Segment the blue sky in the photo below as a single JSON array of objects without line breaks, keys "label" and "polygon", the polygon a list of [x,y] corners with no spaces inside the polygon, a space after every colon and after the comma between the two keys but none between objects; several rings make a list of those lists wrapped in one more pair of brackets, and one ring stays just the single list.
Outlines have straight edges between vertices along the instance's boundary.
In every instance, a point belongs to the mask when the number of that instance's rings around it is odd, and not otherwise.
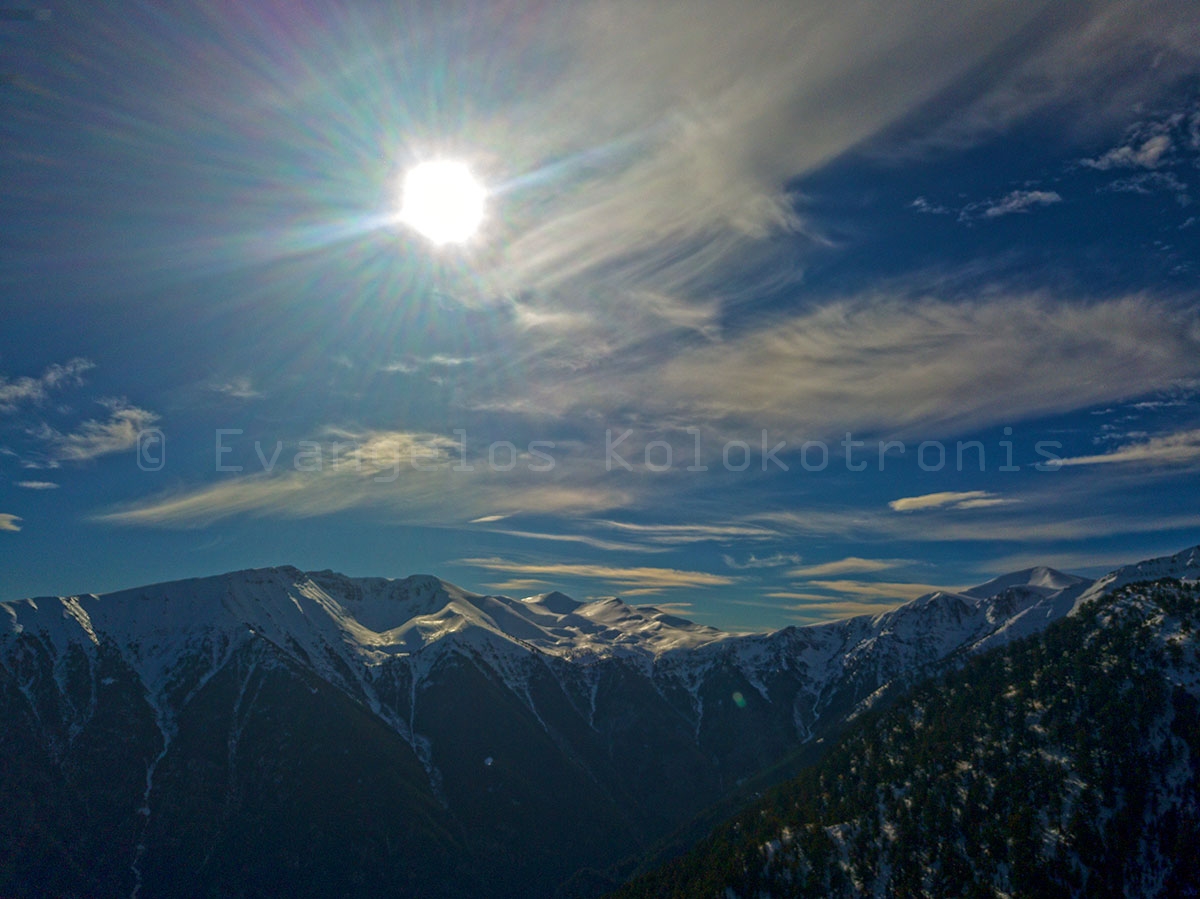
[{"label": "blue sky", "polygon": [[[1087,573],[1200,542],[1200,13],[1192,3],[727,3],[312,4],[255,1],[193,8],[133,3],[48,5],[49,16],[0,24],[0,598],[93,591],[274,563],[390,577],[428,571],[477,591],[627,596],[730,629],[763,629],[882,609],[938,586],[964,586],[1040,562]],[[466,245],[435,247],[397,220],[399,182],[412,164],[443,157],[466,162],[490,191],[484,227]]]}]

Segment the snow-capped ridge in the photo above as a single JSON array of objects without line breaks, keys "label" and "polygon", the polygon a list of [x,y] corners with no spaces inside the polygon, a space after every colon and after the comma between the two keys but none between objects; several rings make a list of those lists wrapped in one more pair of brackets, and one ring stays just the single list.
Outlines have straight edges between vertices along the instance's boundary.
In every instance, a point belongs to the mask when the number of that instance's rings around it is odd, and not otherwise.
[{"label": "snow-capped ridge", "polygon": [[1200,580],[1200,545],[1188,548],[1169,556],[1158,557],[1123,566],[1098,579],[1078,597],[1072,610],[1072,615],[1084,604],[1114,590],[1131,583],[1171,578],[1186,581]]}]

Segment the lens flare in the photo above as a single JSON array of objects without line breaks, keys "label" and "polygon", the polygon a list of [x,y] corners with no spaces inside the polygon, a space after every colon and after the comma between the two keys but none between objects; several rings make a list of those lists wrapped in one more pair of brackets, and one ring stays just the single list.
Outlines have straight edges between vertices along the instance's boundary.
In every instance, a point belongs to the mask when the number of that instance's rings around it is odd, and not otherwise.
[{"label": "lens flare", "polygon": [[487,191],[473,175],[465,164],[457,161],[441,160],[421,163],[407,172],[403,182],[400,220],[436,245],[465,243],[477,232],[484,218]]}]

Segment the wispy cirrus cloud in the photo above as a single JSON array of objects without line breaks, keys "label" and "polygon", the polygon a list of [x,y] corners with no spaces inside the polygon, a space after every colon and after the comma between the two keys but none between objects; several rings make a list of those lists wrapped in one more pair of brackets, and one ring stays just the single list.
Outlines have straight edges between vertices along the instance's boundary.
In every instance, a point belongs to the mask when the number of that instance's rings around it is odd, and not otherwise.
[{"label": "wispy cirrus cloud", "polygon": [[607,540],[584,534],[540,532],[509,529],[496,529],[494,533],[526,539],[563,543],[574,543],[605,551],[618,552],[653,553],[666,551],[666,546],[650,546],[635,543]]},{"label": "wispy cirrus cloud", "polygon": [[957,302],[898,293],[894,295],[866,295],[772,315],[727,337],[682,346],[666,357],[635,358],[598,376],[593,372],[561,375],[552,385],[533,384],[524,402],[527,407],[563,415],[594,408],[626,409],[635,396],[640,420],[703,423],[730,431],[742,428],[755,445],[762,428],[814,438],[841,439],[849,430],[923,439],[1136,398],[1200,374],[1200,318],[1192,306],[1144,295],[1084,303],[1039,294]]},{"label": "wispy cirrus cloud", "polygon": [[[528,509],[546,515],[576,515],[609,511],[630,504],[630,492],[602,482],[603,470],[590,465],[574,466],[564,457],[548,470],[529,469],[541,461],[523,455],[511,471],[491,467],[487,451],[463,457],[461,445],[451,439],[434,433],[390,430],[357,430],[332,426],[323,430],[320,440],[292,441],[285,450],[282,442],[266,447],[249,442],[231,446],[221,462],[242,470],[215,481],[150,497],[101,512],[94,519],[114,524],[160,527],[201,527],[234,515],[310,518],[353,508],[370,509],[408,523],[456,526],[483,520],[496,521]],[[495,509],[511,509],[512,513],[497,513]]]},{"label": "wispy cirrus cloud", "polygon": [[92,419],[84,422],[75,430],[63,434],[45,424],[36,432],[39,438],[49,444],[49,453],[53,463],[68,462],[85,462],[102,456],[129,450],[135,446],[140,432],[154,425],[160,419],[157,414],[130,404],[122,398],[109,398],[98,402],[109,411],[107,419],[101,420]]},{"label": "wispy cirrus cloud", "polygon": [[1015,190],[998,199],[986,201],[973,207],[968,207],[963,210],[962,217],[974,217],[993,218],[1016,213],[1026,213],[1037,207],[1053,205],[1063,202],[1061,195],[1054,191],[1034,190]]},{"label": "wispy cirrus cloud", "polygon": [[16,486],[26,489],[35,490],[47,490],[58,489],[60,485],[58,483],[41,480],[27,480],[18,482]]},{"label": "wispy cirrus cloud", "polygon": [[833,580],[812,580],[809,585],[840,594],[846,594],[859,598],[889,601],[909,601],[918,597],[947,588],[935,585],[906,582],[884,582],[843,579]]},{"label": "wispy cirrus cloud", "polygon": [[539,577],[582,578],[642,590],[672,588],[729,586],[736,582],[736,578],[704,572],[645,566],[624,567],[590,563],[555,563],[519,562],[493,557],[473,557],[459,560],[461,564],[493,571],[516,574],[524,578]]},{"label": "wispy cirrus cloud", "polygon": [[1056,506],[1052,494],[1036,498],[1022,498],[1022,502],[1002,509],[976,510],[931,509],[922,514],[921,528],[913,528],[909,515],[893,515],[853,509],[808,510],[802,514],[777,511],[759,513],[753,518],[769,522],[783,532],[791,535],[863,541],[915,540],[921,542],[982,542],[1043,543],[1047,541],[1071,541],[1125,535],[1191,530],[1200,527],[1200,514],[1184,511],[1148,510],[1123,508],[1104,513],[1089,512],[1087,500],[1067,506]]},{"label": "wispy cirrus cloud", "polygon": [[238,376],[226,381],[217,382],[209,385],[209,389],[214,392],[234,399],[247,400],[264,398],[265,394],[259,390],[255,389],[250,378],[246,376]]},{"label": "wispy cirrus cloud", "polygon": [[731,555],[725,554],[721,557],[727,566],[736,570],[751,570],[776,568],[788,565],[800,565],[802,557],[794,553],[775,553],[767,556],[759,557],[751,553],[747,559],[740,561]]},{"label": "wispy cirrus cloud", "polygon": [[65,363],[50,365],[39,377],[24,376],[11,379],[0,374],[0,413],[9,413],[26,404],[37,405],[45,402],[51,393],[66,386],[76,386],[83,383],[82,375],[96,367],[94,363],[84,358],[75,358]]},{"label": "wispy cirrus cloud", "polygon": [[602,519],[593,522],[598,526],[632,534],[650,542],[671,545],[681,545],[709,541],[752,540],[770,540],[778,536],[776,532],[763,526],[744,524],[720,524],[704,525],[663,523],[659,524],[633,523]]},{"label": "wispy cirrus cloud", "polygon": [[[669,1],[658,3],[585,3],[558,17],[542,39],[565,63],[548,91],[538,93],[480,129],[490,144],[514,146],[513,210],[504,235],[503,277],[515,284],[547,288],[590,272],[614,283],[693,293],[719,268],[756,253],[755,243],[772,232],[806,230],[786,183],[872,138],[945,90],[982,58],[1039,17],[1040,3],[1015,7],[985,0],[938,10],[907,0],[892,8],[887,30],[876,27],[867,4],[759,2],[752,12],[729,0]],[[535,215],[522,215],[522,193],[537,199]],[[597,110],[583,120],[565,110]]]},{"label": "wispy cirrus cloud", "polygon": [[815,578],[842,574],[878,572],[912,564],[910,560],[898,559],[869,559],[851,556],[839,560],[789,569],[787,576],[795,578]]},{"label": "wispy cirrus cloud", "polygon": [[860,616],[875,616],[891,610],[905,601],[895,598],[887,598],[875,601],[868,599],[836,599],[827,595],[788,591],[776,591],[764,595],[769,598],[785,601],[781,603],[733,601],[737,605],[747,605],[787,612],[792,620],[805,624],[813,624]]},{"label": "wispy cirrus cloud", "polygon": [[1062,466],[1081,466],[1137,463],[1155,465],[1187,465],[1200,462],[1200,430],[1191,430],[1155,437],[1138,442],[1128,443],[1108,453],[1085,456],[1068,457],[1055,464]]},{"label": "wispy cirrus cloud", "polygon": [[1174,194],[1179,205],[1189,205],[1191,201],[1188,185],[1172,172],[1162,172],[1154,171],[1138,173],[1125,178],[1116,179],[1105,186],[1104,191],[1118,193],[1132,193],[1148,195],[1156,191],[1164,191]]},{"label": "wispy cirrus cloud", "polygon": [[949,214],[953,211],[947,206],[929,201],[925,196],[917,196],[908,206],[921,214],[943,215]]},{"label": "wispy cirrus cloud", "polygon": [[909,512],[922,510],[943,509],[968,510],[1007,504],[1013,502],[990,492],[977,490],[961,492],[945,491],[897,499],[887,503],[891,510],[901,512]]},{"label": "wispy cirrus cloud", "polygon": [[21,530],[20,524],[16,524],[24,519],[11,513],[0,513],[0,531],[17,532]]},{"label": "wispy cirrus cloud", "polygon": [[487,586],[498,591],[510,593],[529,593],[544,592],[542,588],[550,586],[550,582],[536,578],[513,578],[487,584]]}]

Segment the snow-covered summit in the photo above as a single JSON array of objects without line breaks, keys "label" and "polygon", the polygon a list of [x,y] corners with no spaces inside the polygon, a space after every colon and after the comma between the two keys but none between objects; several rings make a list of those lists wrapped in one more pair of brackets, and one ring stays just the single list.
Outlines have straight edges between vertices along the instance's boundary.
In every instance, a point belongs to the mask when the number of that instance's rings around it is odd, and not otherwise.
[{"label": "snow-covered summit", "polygon": [[1015,587],[1034,588],[1054,592],[1078,587],[1081,592],[1093,583],[1089,578],[1068,574],[1046,566],[1037,566],[997,577],[978,586],[961,591],[963,595],[978,598],[986,598]]}]

